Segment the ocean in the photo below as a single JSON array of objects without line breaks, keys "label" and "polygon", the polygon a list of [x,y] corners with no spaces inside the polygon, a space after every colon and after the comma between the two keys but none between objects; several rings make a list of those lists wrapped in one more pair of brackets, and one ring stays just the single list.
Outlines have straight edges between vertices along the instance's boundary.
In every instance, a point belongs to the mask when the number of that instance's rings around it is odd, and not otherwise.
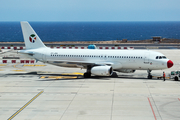
[{"label": "ocean", "polygon": [[[29,22],[30,24],[39,36],[43,42],[51,42],[72,41],[99,41],[120,40],[125,39],[132,40],[142,40],[151,39],[153,35],[154,36],[160,36],[164,38],[167,38],[180,39],[180,22]],[[23,38],[21,29],[20,22],[0,22],[0,42],[23,42]]]}]

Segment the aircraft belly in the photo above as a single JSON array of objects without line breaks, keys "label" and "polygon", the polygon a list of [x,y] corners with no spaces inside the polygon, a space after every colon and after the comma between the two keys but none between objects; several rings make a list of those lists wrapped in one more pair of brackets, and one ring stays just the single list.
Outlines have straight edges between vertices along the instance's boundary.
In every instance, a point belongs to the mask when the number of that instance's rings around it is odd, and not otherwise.
[{"label": "aircraft belly", "polygon": [[142,63],[144,62],[137,63],[139,62],[131,62],[129,63],[122,63],[122,68],[127,69],[133,69],[138,70],[142,70],[153,69],[151,70],[159,69],[159,68],[158,64],[153,64],[151,63],[147,64]]},{"label": "aircraft belly", "polygon": [[122,68],[131,69],[136,69],[140,66],[136,63],[138,62],[126,62],[128,61],[120,63],[122,64]]}]

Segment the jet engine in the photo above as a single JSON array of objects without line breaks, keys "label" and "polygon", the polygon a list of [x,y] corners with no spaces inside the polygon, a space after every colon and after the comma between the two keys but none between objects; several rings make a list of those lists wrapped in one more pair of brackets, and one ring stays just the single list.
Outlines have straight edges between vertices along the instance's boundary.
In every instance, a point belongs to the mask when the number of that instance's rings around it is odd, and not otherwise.
[{"label": "jet engine", "polygon": [[113,70],[111,66],[94,66],[96,67],[92,67],[91,70],[91,74],[99,76],[111,76],[113,72]]},{"label": "jet engine", "polygon": [[129,73],[133,73],[137,70],[127,69],[121,69],[119,70],[118,71],[118,72]]}]

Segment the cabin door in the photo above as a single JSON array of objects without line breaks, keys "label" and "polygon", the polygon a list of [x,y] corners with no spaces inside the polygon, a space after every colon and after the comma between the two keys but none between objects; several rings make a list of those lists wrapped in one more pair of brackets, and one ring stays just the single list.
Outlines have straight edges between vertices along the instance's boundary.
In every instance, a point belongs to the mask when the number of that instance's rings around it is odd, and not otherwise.
[{"label": "cabin door", "polygon": [[144,63],[147,64],[149,63],[149,59],[150,53],[148,52],[146,52],[144,56],[145,56],[144,59]]},{"label": "cabin door", "polygon": [[46,62],[46,55],[44,54],[42,54],[42,61],[45,62]]}]

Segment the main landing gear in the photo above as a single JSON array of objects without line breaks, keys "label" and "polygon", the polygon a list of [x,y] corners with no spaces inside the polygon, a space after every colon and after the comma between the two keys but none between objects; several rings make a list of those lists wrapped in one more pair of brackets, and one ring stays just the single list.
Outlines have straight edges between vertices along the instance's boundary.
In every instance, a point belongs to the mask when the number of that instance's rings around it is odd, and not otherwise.
[{"label": "main landing gear", "polygon": [[83,76],[85,77],[83,78],[90,78],[91,76],[91,66],[87,66],[87,71],[85,72]]},{"label": "main landing gear", "polygon": [[150,79],[152,79],[151,71],[153,70],[147,70],[148,74],[147,78]]},{"label": "main landing gear", "polygon": [[90,78],[91,77],[91,73],[87,72],[85,72],[83,76],[85,77],[83,78]]}]

